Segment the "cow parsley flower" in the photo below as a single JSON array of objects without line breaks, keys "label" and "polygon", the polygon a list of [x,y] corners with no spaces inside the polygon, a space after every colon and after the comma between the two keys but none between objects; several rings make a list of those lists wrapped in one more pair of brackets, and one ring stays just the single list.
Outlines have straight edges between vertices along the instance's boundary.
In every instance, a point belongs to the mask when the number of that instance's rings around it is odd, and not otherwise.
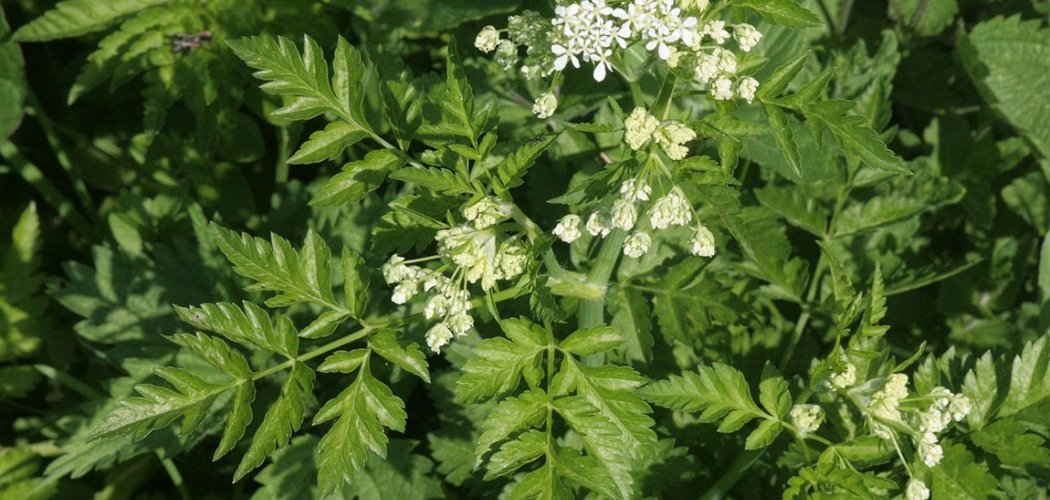
[{"label": "cow parsley flower", "polygon": [[847,362],[844,369],[833,374],[828,379],[828,383],[831,388],[835,390],[841,390],[846,389],[854,385],[856,382],[857,373],[856,366]]},{"label": "cow parsley flower", "polygon": [[906,486],[906,500],[928,500],[930,496],[930,491],[924,482],[918,479],[911,479]]},{"label": "cow parsley flower", "polygon": [[735,25],[733,34],[741,50],[748,52],[758,44],[762,37],[762,34],[753,26],[747,23]]},{"label": "cow parsley flower", "polygon": [[794,423],[798,430],[799,434],[804,435],[812,433],[818,430],[824,419],[824,413],[820,406],[812,404],[800,404],[792,407],[789,414],[791,419]]},{"label": "cow parsley flower", "polygon": [[494,57],[497,63],[501,65],[505,69],[510,69],[518,62],[518,55],[517,46],[512,42],[508,40],[503,40],[498,44]]},{"label": "cow parsley flower", "polygon": [[650,199],[651,193],[651,187],[643,180],[637,181],[634,179],[629,179],[621,184],[619,192],[622,198],[630,202],[647,201]]},{"label": "cow parsley flower", "polygon": [[441,348],[450,343],[454,336],[454,335],[450,328],[443,322],[436,324],[427,331],[426,336],[426,341],[431,350],[436,353],[440,353]]},{"label": "cow parsley flower", "polygon": [[636,107],[628,117],[624,121],[625,133],[624,140],[632,150],[639,150],[648,142],[659,127],[659,120],[647,112],[644,108]]},{"label": "cow parsley flower", "polygon": [[554,235],[564,242],[571,243],[577,240],[581,235],[580,225],[581,221],[580,217],[571,213],[561,218],[553,231]]},{"label": "cow parsley flower", "polygon": [[651,243],[651,238],[649,234],[645,232],[634,232],[625,239],[623,250],[624,254],[629,257],[636,258],[640,257],[647,252]]},{"label": "cow parsley flower", "polygon": [[603,81],[611,64],[609,60],[614,45],[625,49],[627,45],[626,39],[632,34],[627,25],[618,25],[612,20],[613,9],[605,4],[605,0],[584,0],[579,3],[568,5],[560,5],[554,9],[556,16],[551,22],[553,27],[550,50],[554,57],[553,68],[560,72],[570,63],[576,68],[580,68],[580,60],[588,61],[596,64],[592,77],[597,81]]},{"label": "cow parsley flower", "polygon": [[720,77],[715,80],[713,85],[711,88],[711,96],[717,100],[730,100],[733,96],[733,82],[728,78],[724,77]]},{"label": "cow parsley flower", "polygon": [[972,410],[971,403],[968,397],[961,394],[956,394],[952,399],[948,406],[948,410],[950,413],[953,420],[960,423]]},{"label": "cow parsley flower", "polygon": [[467,220],[472,222],[475,228],[481,230],[492,226],[509,218],[512,212],[512,206],[508,203],[504,202],[492,197],[486,197],[463,210],[463,215]]},{"label": "cow parsley flower", "polygon": [[619,199],[613,204],[611,215],[611,221],[614,226],[625,230],[629,230],[633,228],[636,222],[638,213],[635,204],[625,199]]},{"label": "cow parsley flower", "polygon": [[604,238],[606,236],[610,233],[612,229],[606,216],[599,212],[595,212],[590,215],[586,224],[586,231],[592,236],[600,236]]},{"label": "cow parsley flower", "polygon": [[650,217],[650,223],[654,229],[665,229],[673,225],[684,225],[689,223],[692,218],[692,207],[689,203],[676,187],[669,193],[658,200],[654,203]]},{"label": "cow parsley flower", "polygon": [[488,53],[494,50],[499,42],[500,38],[499,33],[493,26],[489,25],[482,28],[482,29],[477,36],[474,43],[476,48],[485,53]]},{"label": "cow parsley flower", "polygon": [[726,30],[724,21],[718,20],[709,23],[703,28],[703,33],[713,39],[717,44],[722,45],[730,38],[730,33]]},{"label": "cow parsley flower", "polygon": [[741,79],[737,86],[737,91],[740,97],[746,100],[749,104],[752,103],[759,85],[759,83],[754,77],[747,77],[742,79]]},{"label": "cow parsley flower", "polygon": [[705,257],[713,257],[716,252],[714,236],[708,228],[701,223],[697,228],[690,242],[690,250],[693,255]]},{"label": "cow parsley flower", "polygon": [[922,460],[925,465],[932,468],[939,464],[943,457],[943,449],[941,445],[936,442],[936,437],[931,433],[926,433],[919,444],[919,453]]},{"label": "cow parsley flower", "polygon": [[688,149],[684,144],[695,139],[696,135],[695,131],[678,122],[672,122],[660,128],[653,136],[657,142],[664,150],[668,157],[674,160],[680,160],[685,158],[688,153]]},{"label": "cow parsley flower", "polygon": [[557,108],[558,104],[558,99],[552,92],[546,92],[535,99],[532,110],[534,115],[541,119],[546,119],[553,115]]}]

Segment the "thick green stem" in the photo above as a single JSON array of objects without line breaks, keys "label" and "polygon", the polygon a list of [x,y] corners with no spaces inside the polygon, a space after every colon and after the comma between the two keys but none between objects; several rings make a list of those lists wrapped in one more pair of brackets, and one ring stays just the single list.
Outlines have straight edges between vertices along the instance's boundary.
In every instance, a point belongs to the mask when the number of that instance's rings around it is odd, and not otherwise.
[{"label": "thick green stem", "polygon": [[[587,279],[589,284],[603,288],[607,286],[621,252],[626,233],[621,230],[615,230],[604,239],[596,259]],[[605,301],[604,296],[598,299],[581,301],[578,313],[578,322],[579,328],[587,328],[603,324],[604,308]]]}]

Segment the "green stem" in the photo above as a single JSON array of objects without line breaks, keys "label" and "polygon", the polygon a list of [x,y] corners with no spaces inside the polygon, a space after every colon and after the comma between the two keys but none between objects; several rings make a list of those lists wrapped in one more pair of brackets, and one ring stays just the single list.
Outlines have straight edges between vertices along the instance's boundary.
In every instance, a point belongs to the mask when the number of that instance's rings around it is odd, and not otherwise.
[{"label": "green stem", "polygon": [[[602,288],[606,287],[617,262],[627,233],[622,230],[615,230],[604,239],[596,259],[587,279],[589,284]],[[578,328],[585,328],[603,325],[604,308],[605,300],[604,296],[598,299],[581,301],[578,313]]]},{"label": "green stem", "polygon": [[700,500],[719,500],[725,497],[729,491],[742,477],[764,454],[767,448],[759,450],[746,451],[737,458],[728,470],[704,494],[700,496]]}]

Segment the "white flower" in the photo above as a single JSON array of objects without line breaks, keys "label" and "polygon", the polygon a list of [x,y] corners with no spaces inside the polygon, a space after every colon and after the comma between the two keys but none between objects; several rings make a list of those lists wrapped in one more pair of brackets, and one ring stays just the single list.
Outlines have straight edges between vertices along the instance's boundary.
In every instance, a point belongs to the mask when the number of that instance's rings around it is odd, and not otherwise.
[{"label": "white flower", "polygon": [[929,409],[919,414],[919,429],[924,432],[931,433],[938,433],[944,430],[951,420],[950,414],[944,412],[932,405]]},{"label": "white flower", "polygon": [[717,64],[718,70],[726,74],[731,75],[736,73],[738,62],[736,55],[732,51],[722,48],[715,48],[712,52],[713,56],[717,57]]},{"label": "white flower", "polygon": [[611,215],[611,221],[614,226],[625,230],[629,230],[633,228],[637,219],[637,209],[633,203],[625,199],[619,199],[613,204]]},{"label": "white flower", "polygon": [[803,435],[817,431],[824,419],[823,409],[820,406],[812,404],[801,404],[793,406],[790,412],[790,417],[798,429],[798,432]]},{"label": "white flower", "polygon": [[518,59],[518,55],[517,46],[512,42],[508,40],[503,40],[498,45],[494,59],[505,69],[511,69],[516,63]]},{"label": "white flower", "polygon": [[645,254],[648,250],[651,243],[651,237],[646,232],[635,232],[628,236],[625,240],[623,251],[628,257],[637,258]]},{"label": "white flower", "polygon": [[901,373],[894,373],[889,376],[884,389],[890,397],[901,399],[907,397],[908,393],[907,387],[908,381],[908,375]]},{"label": "white flower", "polygon": [[715,80],[713,85],[711,88],[711,94],[714,99],[719,100],[727,100],[732,99],[733,95],[732,89],[733,83],[731,80],[725,77],[720,77]]},{"label": "white flower", "polygon": [[570,62],[574,67],[579,68],[581,59],[596,64],[593,74],[594,79],[602,82],[611,66],[609,59],[614,45],[625,49],[627,45],[627,38],[631,36],[631,28],[628,23],[618,24],[612,20],[612,16],[621,17],[628,15],[620,9],[615,10],[605,4],[605,0],[584,0],[578,3],[569,5],[560,5],[555,8],[556,17],[550,21],[555,30],[551,34],[551,52],[554,56],[553,70],[562,71]]},{"label": "white flower", "polygon": [[659,125],[659,120],[652,116],[643,108],[637,107],[632,112],[624,121],[625,132],[624,139],[631,149],[637,150],[644,146],[653,136]]},{"label": "white flower", "polygon": [[619,191],[622,198],[630,202],[647,201],[650,199],[651,191],[651,187],[643,180],[637,183],[635,179],[629,179],[621,184]]},{"label": "white flower", "polygon": [[414,276],[413,269],[403,263],[405,259],[395,254],[391,256],[387,262],[380,267],[387,285],[397,283]]},{"label": "white flower", "polygon": [[473,222],[475,229],[485,229],[505,220],[512,214],[512,206],[509,204],[492,197],[486,197],[463,210],[464,217],[469,221]]},{"label": "white flower", "polygon": [[532,111],[539,119],[546,119],[553,115],[557,108],[558,104],[557,96],[550,92],[546,92],[535,99],[533,106]]},{"label": "white flower", "polygon": [[830,376],[828,382],[832,389],[841,390],[851,387],[856,381],[856,377],[857,373],[855,365],[847,362],[845,369]]},{"label": "white flower", "polygon": [[477,36],[474,43],[476,48],[485,53],[488,53],[495,49],[499,41],[500,34],[493,26],[489,25],[482,28],[482,29]]},{"label": "white flower", "polygon": [[428,330],[426,334],[426,341],[431,350],[436,353],[440,353],[441,348],[449,343],[453,337],[453,333],[447,325],[443,322],[435,325]]},{"label": "white flower", "polygon": [[906,489],[906,500],[927,500],[930,496],[930,491],[922,480],[916,479],[911,479],[908,483]]},{"label": "white flower", "polygon": [[972,410],[971,403],[967,396],[960,394],[953,397],[948,407],[948,411],[949,411],[953,420],[959,422],[965,418]]},{"label": "white flower", "polygon": [[692,218],[692,207],[676,187],[669,193],[654,203],[650,217],[650,222],[653,228],[658,229],[665,229],[673,225],[684,225],[689,223]]},{"label": "white flower", "polygon": [[671,122],[658,130],[653,136],[672,160],[680,160],[685,158],[688,154],[688,148],[684,146],[685,143],[695,139],[696,135],[695,131],[678,122]]},{"label": "white flower", "polygon": [[713,257],[716,252],[714,236],[708,228],[701,223],[697,228],[690,242],[690,250],[693,255],[705,257]]},{"label": "white flower", "polygon": [[595,212],[590,215],[586,224],[586,231],[592,236],[600,236],[604,238],[606,236],[611,232],[611,227],[606,217],[599,212]]},{"label": "white flower", "polygon": [[502,279],[512,279],[523,273],[528,260],[528,254],[524,247],[516,243],[508,242],[504,242],[501,246],[498,255],[498,264],[502,275]]},{"label": "white flower", "polygon": [[449,317],[447,321],[449,327],[456,336],[461,336],[466,334],[473,327],[474,323],[473,317],[465,313],[459,313]]},{"label": "white flower", "polygon": [[698,57],[694,73],[695,79],[704,84],[708,83],[718,75],[720,71],[719,64],[720,58],[713,53],[705,53]]},{"label": "white flower", "polygon": [[924,463],[926,465],[931,468],[937,466],[943,458],[943,448],[938,444],[929,444],[922,442],[919,447],[919,452]]},{"label": "white flower", "polygon": [[419,282],[414,280],[404,281],[398,284],[394,289],[392,296],[392,301],[397,304],[405,304],[415,296],[418,291],[419,286]]},{"label": "white flower", "polygon": [[741,98],[745,99],[748,103],[752,103],[756,93],[759,83],[754,77],[746,77],[739,81],[737,88],[737,91]]},{"label": "white flower", "polygon": [[561,218],[552,233],[562,241],[567,243],[571,243],[575,241],[581,236],[580,225],[581,220],[578,215],[570,214]]},{"label": "white flower", "polygon": [[750,52],[750,50],[758,44],[762,37],[762,34],[753,26],[749,24],[739,24],[734,27],[734,36],[740,48],[745,52]]},{"label": "white flower", "polygon": [[424,312],[425,319],[432,319],[438,316],[442,316],[446,314],[448,310],[448,300],[442,295],[434,295],[427,301]]},{"label": "white flower", "polygon": [[703,33],[713,39],[719,45],[724,44],[730,37],[730,33],[725,28],[725,22],[720,20],[709,22],[704,28]]}]

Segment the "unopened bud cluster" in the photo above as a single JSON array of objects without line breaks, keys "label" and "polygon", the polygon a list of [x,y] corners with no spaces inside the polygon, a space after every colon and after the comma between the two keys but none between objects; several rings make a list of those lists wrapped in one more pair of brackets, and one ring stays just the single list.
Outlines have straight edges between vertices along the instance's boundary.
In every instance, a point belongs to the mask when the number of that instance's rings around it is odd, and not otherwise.
[{"label": "unopened bud cluster", "polygon": [[[718,19],[701,24],[699,18],[708,7],[707,0],[583,0],[579,2],[561,4],[554,8],[555,17],[548,19],[531,10],[508,18],[507,39],[500,39],[501,31],[486,25],[476,37],[475,46],[486,54],[495,51],[496,61],[508,70],[517,63],[522,46],[526,55],[521,70],[526,78],[545,78],[570,66],[593,65],[592,76],[599,83],[606,78],[618,56],[632,44],[639,44],[671,68],[682,68],[694,76],[696,83],[707,87],[712,98],[723,101],[737,97],[752,102],[759,83],[753,77],[737,75],[738,57],[730,47],[745,53],[750,52],[762,39],[762,33],[749,23],[733,24]],[[534,110],[550,110],[553,106],[541,106],[538,98]]]},{"label": "unopened bud cluster", "polygon": [[[630,231],[624,242],[623,252],[627,257],[638,258],[647,253],[652,242],[652,235],[647,231],[638,229],[640,219],[645,221],[651,230],[663,230],[675,226],[689,225],[693,219],[693,208],[679,188],[675,187],[669,192],[652,203],[647,213],[643,211],[642,203],[650,201],[652,189],[644,180],[629,179],[620,185],[620,195],[608,210],[602,209],[591,213],[584,224],[579,216],[571,214],[561,218],[552,233],[565,243],[571,243],[581,237],[584,230],[593,237],[604,238],[615,229]],[[690,250],[695,255],[710,257],[716,252],[713,234],[703,224],[698,224],[690,244]],[[644,220],[641,214],[649,215]]]},{"label": "unopened bud cluster", "polygon": [[426,333],[427,343],[434,352],[438,352],[455,337],[463,335],[473,327],[474,321],[469,312],[472,308],[468,284],[479,283],[484,290],[490,290],[498,281],[515,279],[523,273],[529,261],[528,251],[513,237],[505,237],[495,226],[509,218],[513,206],[494,198],[484,198],[461,211],[468,223],[439,231],[436,236],[439,256],[453,264],[452,278],[446,276],[442,271],[407,264],[402,257],[395,255],[381,268],[386,282],[394,287],[392,301],[398,304],[407,303],[422,291],[427,297],[424,312],[425,318],[441,320]]}]

